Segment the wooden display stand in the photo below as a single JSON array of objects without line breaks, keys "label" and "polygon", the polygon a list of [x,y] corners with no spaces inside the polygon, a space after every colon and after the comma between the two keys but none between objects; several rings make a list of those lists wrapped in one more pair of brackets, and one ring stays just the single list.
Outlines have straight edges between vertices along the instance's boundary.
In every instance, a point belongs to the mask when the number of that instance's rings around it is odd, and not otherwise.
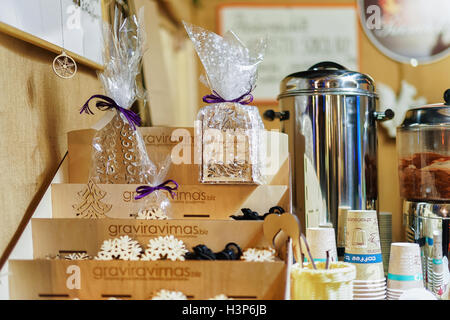
[{"label": "wooden display stand", "polygon": [[[287,136],[277,132],[268,132],[267,141],[273,152],[267,152],[268,162],[276,168],[266,175],[267,185],[204,185],[198,182],[198,164],[172,164],[167,179],[174,179],[181,185],[171,203],[175,220],[139,220],[130,218],[137,205],[133,198],[137,185],[94,184],[88,180],[94,130],[83,130],[69,133],[69,184],[52,184],[52,219],[32,219],[34,260],[13,260],[9,262],[10,274],[10,299],[106,299],[111,297],[126,299],[148,299],[160,289],[181,291],[191,299],[208,299],[220,294],[236,299],[289,299],[289,272],[292,259],[292,250],[286,234],[280,233],[274,245],[264,235],[263,221],[234,221],[228,216],[240,213],[240,209],[247,207],[264,215],[272,207],[278,205],[290,212],[289,168]],[[50,260],[45,257],[76,252],[96,256],[104,240],[116,238],[122,235],[127,235],[138,241],[144,250],[150,238],[172,235],[184,242],[188,250],[197,245],[204,244],[215,252],[219,252],[230,242],[237,243],[242,249],[275,246],[279,259],[274,262],[220,261],[176,261],[164,260],[152,261]],[[140,128],[149,153],[159,149],[169,153],[182,142],[194,156],[193,133],[193,128]],[[94,199],[98,208],[104,208],[102,219],[76,219],[80,202]],[[183,133],[173,141],[173,130]]]},{"label": "wooden display stand", "polygon": [[[241,208],[249,208],[261,214],[267,213],[272,206],[280,206],[289,211],[289,194],[287,185],[262,185],[258,186],[242,185],[180,185],[173,199],[169,196],[170,208],[169,217],[175,219],[192,218],[205,219],[222,219],[229,220],[231,215],[242,215]],[[134,200],[138,185],[124,184],[91,184],[55,184],[51,185],[53,214],[53,218],[77,218],[86,216],[86,211],[98,218],[133,218],[144,205],[146,199]]]},{"label": "wooden display stand", "polygon": [[[138,241],[144,249],[149,238],[173,234],[179,239],[184,241],[188,249],[199,244],[206,244],[214,251],[221,251],[228,242],[235,242],[243,248],[252,247],[265,247],[269,245],[263,237],[263,221],[220,221],[216,220],[202,221],[178,220],[159,221],[112,219],[93,220],[83,219],[33,219],[32,224],[33,232],[34,260],[14,260],[10,262],[11,278],[11,299],[44,299],[48,298],[67,299],[103,299],[111,297],[133,299],[149,299],[153,294],[162,289],[180,291],[192,299],[208,299],[220,294],[236,299],[285,299],[288,271],[287,257],[274,262],[221,261],[171,261],[165,260],[155,261],[45,260],[45,256],[61,253],[84,252],[93,256],[97,254],[103,240],[127,234]],[[281,246],[285,239],[280,241]]]},{"label": "wooden display stand", "polygon": [[[149,299],[160,289],[165,289],[183,292],[190,299],[202,300],[212,298],[217,295],[224,294],[233,299],[256,299],[260,300],[281,299],[285,298],[286,266],[285,262],[272,262],[268,263],[254,262],[224,261],[198,261],[180,262],[164,261],[158,262],[136,261],[98,261],[90,260],[86,261],[44,260],[14,260],[9,263],[13,273],[10,291],[12,299],[93,299],[98,300],[111,298],[140,300]],[[78,274],[80,278],[76,281]]]},{"label": "wooden display stand", "polygon": [[[229,219],[231,215],[241,215],[240,208],[249,208],[264,215],[272,206],[280,206],[290,212],[288,142],[287,137],[284,133],[266,131],[265,137],[267,149],[265,153],[268,166],[265,177],[267,183],[263,185],[221,184],[203,184],[199,182],[199,165],[182,163],[178,164],[172,163],[166,178],[176,180],[180,186],[171,202],[171,218],[178,219],[184,218],[217,219]],[[105,217],[114,218],[129,218],[135,216],[144,200],[134,201],[138,185],[116,184],[94,184],[88,180],[91,157],[92,140],[95,130],[80,130],[69,133],[69,184],[52,184],[52,213],[54,218],[75,218],[83,215],[79,208],[87,208],[92,203],[99,218]],[[193,159],[196,153],[193,138],[194,128],[179,128],[151,127],[140,129],[150,157],[156,152],[168,154],[186,147],[185,151]]]},{"label": "wooden display stand", "polygon": [[[204,185],[199,182],[199,163],[202,156],[198,154],[199,149],[195,141],[194,128],[190,127],[143,127],[138,129],[142,136],[151,161],[155,152],[179,156],[182,163],[172,163],[167,174],[167,179],[174,179],[181,185]],[[275,131],[264,131],[264,137],[265,142],[263,145],[267,148],[264,152],[266,162],[263,172],[267,185],[289,185],[289,159],[288,135]],[[92,140],[96,131],[92,129],[80,130],[68,132],[69,179],[69,183],[87,184],[89,178],[89,170],[91,163]]]}]

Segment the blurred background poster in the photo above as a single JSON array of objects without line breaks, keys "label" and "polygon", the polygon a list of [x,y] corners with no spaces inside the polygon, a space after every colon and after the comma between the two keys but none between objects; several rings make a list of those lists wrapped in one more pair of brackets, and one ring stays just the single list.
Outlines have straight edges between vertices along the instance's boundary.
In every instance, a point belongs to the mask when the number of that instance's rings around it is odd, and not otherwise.
[{"label": "blurred background poster", "polygon": [[382,53],[394,60],[414,65],[432,62],[447,56],[450,52],[450,20],[448,14],[450,10],[450,0],[358,0],[363,28],[371,41]]},{"label": "blurred background poster", "polygon": [[260,103],[274,103],[274,98],[278,95],[280,81],[286,76],[294,71],[301,71],[306,70],[317,62],[328,60],[336,62],[351,70],[359,70],[358,21],[356,6],[352,5],[303,5],[299,4],[289,5],[261,5],[243,4],[235,5],[231,4],[219,6],[217,18],[218,32],[222,34],[229,30],[235,32],[245,44],[250,44],[260,37],[267,37],[268,44],[264,60],[259,68],[258,84],[254,92]]}]

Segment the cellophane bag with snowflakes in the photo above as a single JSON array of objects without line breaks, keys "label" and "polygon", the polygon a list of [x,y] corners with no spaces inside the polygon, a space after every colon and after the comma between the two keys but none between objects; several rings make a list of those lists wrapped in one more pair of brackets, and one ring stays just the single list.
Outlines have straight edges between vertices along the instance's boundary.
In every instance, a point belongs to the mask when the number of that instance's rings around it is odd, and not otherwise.
[{"label": "cellophane bag with snowflakes", "polygon": [[257,107],[249,105],[253,99],[251,93],[255,86],[257,77],[257,66],[263,59],[265,48],[265,39],[259,39],[254,47],[250,48],[244,45],[232,31],[225,33],[223,37],[200,27],[184,23],[185,28],[192,41],[206,72],[206,77],[203,82],[210,88],[211,94],[203,97],[203,101],[209,104],[200,110],[197,117],[196,130],[196,138],[201,140],[196,151],[201,154],[200,179],[202,183],[252,183],[261,184],[265,182],[262,173],[262,135],[264,126]]},{"label": "cellophane bag with snowflakes", "polygon": [[174,197],[174,192],[178,187],[177,182],[168,178],[167,176],[171,163],[171,154],[169,148],[165,149],[158,146],[150,146],[148,150],[150,159],[154,166],[149,177],[149,185],[141,186],[136,189],[137,195],[135,198],[138,203],[138,211],[135,217],[136,219],[151,220],[164,220],[172,218],[171,203],[169,197]]},{"label": "cellophane bag with snowflakes", "polygon": [[145,40],[145,36],[143,28],[143,11],[139,11],[139,17],[134,15],[125,19],[116,8],[113,25],[103,24],[103,34],[104,46],[103,51],[104,71],[97,73],[103,85],[106,95],[95,95],[90,98],[83,107],[82,112],[93,114],[89,106],[90,101],[96,101],[95,105],[99,110],[107,112],[92,141],[92,159],[90,171],[90,179],[96,183],[111,184],[133,184],[150,183],[149,176],[156,169],[149,159],[142,137],[137,128],[140,124],[140,118],[129,109],[136,99],[144,96],[143,90],[136,82],[136,77],[140,72]]}]

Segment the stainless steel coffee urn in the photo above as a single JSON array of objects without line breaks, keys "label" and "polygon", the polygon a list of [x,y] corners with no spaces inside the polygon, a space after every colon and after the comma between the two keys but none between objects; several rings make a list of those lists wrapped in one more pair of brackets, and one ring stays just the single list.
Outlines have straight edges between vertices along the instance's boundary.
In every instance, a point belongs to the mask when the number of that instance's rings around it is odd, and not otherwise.
[{"label": "stainless steel coffee urn", "polygon": [[303,228],[331,224],[338,230],[338,213],[340,208],[363,209],[377,209],[377,121],[393,118],[393,112],[389,109],[384,112],[377,112],[377,96],[372,77],[350,70],[336,63],[327,61],[314,65],[306,71],[294,73],[286,77],[281,83],[280,93],[278,97],[280,112],[270,110],[265,112],[264,117],[272,120],[278,117],[281,122],[281,130],[289,135],[293,196],[293,209],[302,222]]},{"label": "stainless steel coffee urn", "polygon": [[449,273],[449,266],[448,262],[450,246],[450,89],[444,93],[445,103],[423,106],[408,110],[401,126],[397,128],[397,142],[400,195],[404,199],[403,212],[407,241],[419,243],[421,249],[425,286],[441,298],[448,299],[449,289],[448,279]]}]

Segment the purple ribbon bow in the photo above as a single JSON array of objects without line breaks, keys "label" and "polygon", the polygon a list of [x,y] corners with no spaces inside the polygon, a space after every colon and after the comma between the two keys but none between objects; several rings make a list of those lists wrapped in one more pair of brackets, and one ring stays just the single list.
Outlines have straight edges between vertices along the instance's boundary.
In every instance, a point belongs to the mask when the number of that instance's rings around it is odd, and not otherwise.
[{"label": "purple ribbon bow", "polygon": [[213,90],[213,93],[208,95],[203,96],[203,100],[204,102],[209,104],[227,102],[233,102],[243,104],[245,105],[250,103],[253,101],[253,97],[251,93],[250,95],[251,90],[239,97],[235,99],[231,100],[226,100],[220,96],[217,92]]},{"label": "purple ribbon bow", "polygon": [[[154,187],[145,185],[146,186],[141,186],[137,187],[136,191],[138,194],[135,198],[135,200],[138,200],[148,195],[157,190],[165,190],[169,192],[173,199],[176,194],[173,190],[177,190],[179,186],[177,182],[173,180],[168,180]],[[175,187],[171,187],[166,184],[171,183],[175,184]]]},{"label": "purple ribbon bow", "polygon": [[88,99],[81,109],[80,114],[84,113],[93,115],[94,114],[89,107],[89,102],[93,99],[101,99],[104,101],[97,101],[96,104],[97,109],[104,111],[112,109],[116,109],[118,112],[123,114],[132,128],[136,131],[136,126],[141,126],[141,120],[139,115],[130,110],[121,107],[111,98],[107,96],[103,95],[94,95]]}]

